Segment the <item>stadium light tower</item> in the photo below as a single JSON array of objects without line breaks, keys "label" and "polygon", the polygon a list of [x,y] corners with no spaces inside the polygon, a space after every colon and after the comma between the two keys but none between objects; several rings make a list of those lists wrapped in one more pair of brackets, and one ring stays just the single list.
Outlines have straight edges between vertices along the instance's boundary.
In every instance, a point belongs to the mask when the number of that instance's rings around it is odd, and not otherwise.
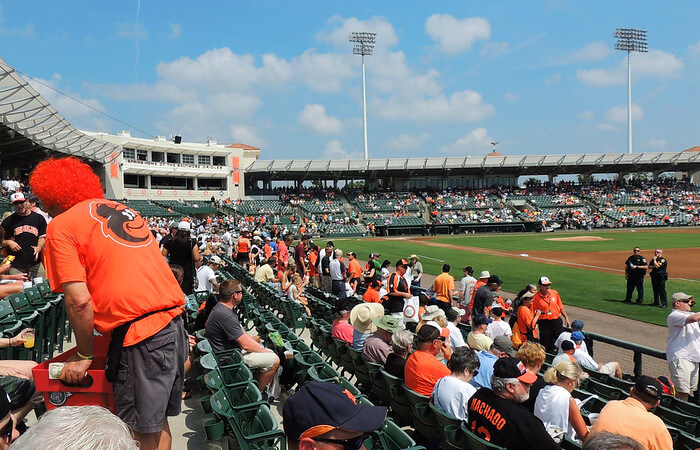
[{"label": "stadium light tower", "polygon": [[352,32],[349,36],[349,41],[355,43],[353,50],[353,54],[357,55],[361,55],[362,65],[362,95],[363,117],[364,143],[364,159],[369,160],[368,144],[367,123],[366,94],[365,65],[364,58],[366,56],[372,55],[377,33],[367,32]]},{"label": "stadium light tower", "polygon": [[631,52],[636,52],[645,53],[648,51],[647,44],[647,31],[645,30],[630,28],[617,28],[613,36],[617,39],[615,49],[627,52],[628,80],[628,106],[627,110],[628,128],[628,153],[632,153],[632,111],[631,88]]}]

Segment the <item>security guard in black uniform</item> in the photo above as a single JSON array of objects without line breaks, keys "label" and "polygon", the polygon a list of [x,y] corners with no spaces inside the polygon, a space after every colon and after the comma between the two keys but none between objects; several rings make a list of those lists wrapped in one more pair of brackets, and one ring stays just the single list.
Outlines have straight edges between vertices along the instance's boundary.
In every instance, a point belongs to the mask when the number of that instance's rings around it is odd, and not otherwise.
[{"label": "security guard in black uniform", "polygon": [[667,278],[668,280],[667,265],[667,260],[662,255],[663,251],[660,249],[655,249],[654,256],[649,263],[650,274],[654,296],[654,301],[651,306],[658,306],[665,309],[667,306],[667,297],[665,285]]},{"label": "security guard in black uniform", "polygon": [[643,289],[644,278],[646,274],[648,264],[644,257],[640,253],[640,249],[636,247],[633,250],[633,254],[628,257],[625,263],[625,276],[627,280],[627,289],[624,303],[631,303],[632,294],[635,289],[637,290],[637,296],[636,303],[642,305],[644,293],[643,295],[644,287]]}]

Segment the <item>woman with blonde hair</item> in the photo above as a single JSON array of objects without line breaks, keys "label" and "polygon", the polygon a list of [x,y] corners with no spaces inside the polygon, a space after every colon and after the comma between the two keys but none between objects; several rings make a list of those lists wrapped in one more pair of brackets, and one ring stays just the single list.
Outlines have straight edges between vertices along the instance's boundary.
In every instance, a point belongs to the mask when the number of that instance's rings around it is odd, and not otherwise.
[{"label": "woman with blonde hair", "polygon": [[541,344],[527,341],[518,350],[516,356],[523,364],[527,371],[535,375],[537,379],[530,387],[530,397],[525,401],[520,404],[524,407],[533,413],[536,398],[540,390],[548,384],[539,373],[543,365],[546,358],[545,348]]},{"label": "woman with blonde hair", "polygon": [[555,366],[548,369],[544,375],[544,379],[551,384],[540,390],[535,403],[534,414],[543,421],[546,427],[557,427],[565,431],[570,438],[577,438],[585,442],[589,432],[581,414],[580,409],[571,393],[575,388],[579,386],[584,377],[583,371],[580,365],[569,360],[563,360]]}]

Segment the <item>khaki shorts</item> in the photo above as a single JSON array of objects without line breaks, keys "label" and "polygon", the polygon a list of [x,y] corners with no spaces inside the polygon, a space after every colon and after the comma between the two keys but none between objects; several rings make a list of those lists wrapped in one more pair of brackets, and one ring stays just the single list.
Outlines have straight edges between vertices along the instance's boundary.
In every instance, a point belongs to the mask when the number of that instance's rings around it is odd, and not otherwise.
[{"label": "khaki shorts", "polygon": [[673,382],[677,391],[681,393],[689,394],[697,390],[700,367],[700,363],[682,359],[674,359],[668,363],[672,382]]},{"label": "khaki shorts", "polygon": [[610,376],[614,376],[616,371],[617,366],[617,362],[610,362],[601,366],[600,372],[604,373]]},{"label": "khaki shorts", "polygon": [[154,433],[162,431],[166,416],[178,416],[181,411],[184,376],[184,364],[188,354],[188,342],[181,316],[176,316],[165,328],[154,335],[132,346],[124,347],[121,354],[121,366],[117,374],[117,379],[113,385],[117,414],[133,431],[141,433]]},{"label": "khaki shorts", "polygon": [[279,360],[276,354],[271,352],[257,353],[259,352],[247,352],[243,354],[243,359],[246,365],[251,369],[256,370],[254,369],[260,370],[264,372],[269,371],[273,366],[279,362]]}]

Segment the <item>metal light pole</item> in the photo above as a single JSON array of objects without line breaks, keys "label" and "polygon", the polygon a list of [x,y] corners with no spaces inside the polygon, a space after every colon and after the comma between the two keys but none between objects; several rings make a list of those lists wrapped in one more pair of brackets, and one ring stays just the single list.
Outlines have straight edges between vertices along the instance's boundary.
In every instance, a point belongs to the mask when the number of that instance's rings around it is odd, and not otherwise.
[{"label": "metal light pole", "polygon": [[365,32],[352,32],[349,36],[349,41],[355,43],[353,50],[353,54],[357,55],[361,55],[362,67],[362,96],[363,118],[364,144],[364,159],[369,160],[368,144],[367,121],[366,96],[366,89],[365,68],[364,57],[367,56],[372,55],[377,33]]},{"label": "metal light pole", "polygon": [[630,28],[617,28],[613,36],[617,39],[615,49],[627,52],[628,80],[628,105],[627,109],[628,129],[628,153],[632,153],[632,111],[631,88],[631,52],[636,52],[645,53],[648,51],[647,44],[647,31],[645,30]]}]

